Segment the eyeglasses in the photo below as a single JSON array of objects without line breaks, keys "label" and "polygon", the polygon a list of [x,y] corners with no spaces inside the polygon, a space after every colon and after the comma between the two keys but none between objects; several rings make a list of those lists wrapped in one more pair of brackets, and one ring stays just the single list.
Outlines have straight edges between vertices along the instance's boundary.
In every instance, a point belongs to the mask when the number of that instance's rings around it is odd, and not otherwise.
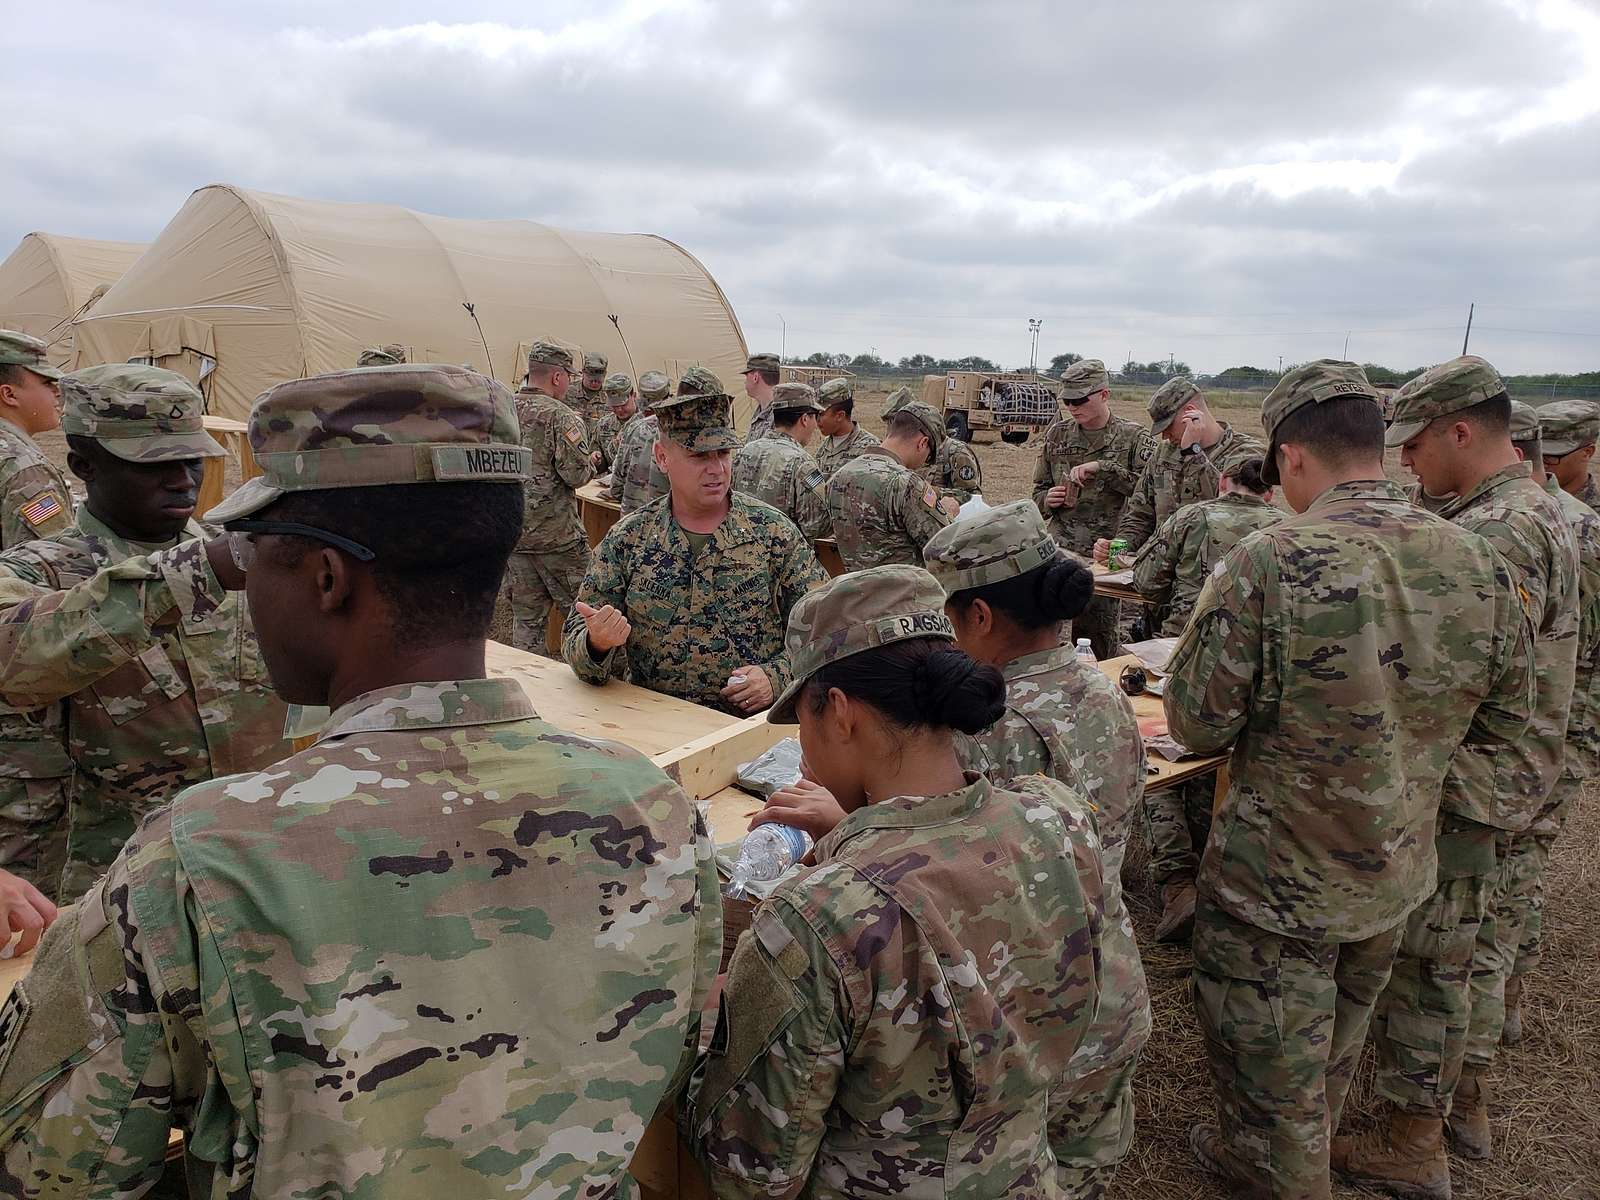
[{"label": "eyeglasses", "polygon": [[251,535],[264,534],[299,536],[319,541],[344,551],[362,562],[372,562],[377,556],[370,548],[338,534],[300,523],[241,519],[229,522],[226,528],[229,551],[235,565],[242,573],[248,573],[255,559],[256,548]]},{"label": "eyeglasses", "polygon": [[1063,402],[1069,407],[1078,407],[1088,403],[1096,399],[1104,393],[1101,391],[1097,391],[1075,399],[1068,399]]}]

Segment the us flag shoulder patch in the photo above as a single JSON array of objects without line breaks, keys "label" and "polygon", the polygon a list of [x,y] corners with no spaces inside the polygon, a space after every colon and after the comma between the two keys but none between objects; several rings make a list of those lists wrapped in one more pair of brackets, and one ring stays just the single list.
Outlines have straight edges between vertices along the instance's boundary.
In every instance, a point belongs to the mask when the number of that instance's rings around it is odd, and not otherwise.
[{"label": "us flag shoulder patch", "polygon": [[566,432],[566,437],[571,444],[576,445],[580,444],[583,440],[583,433],[576,428],[568,428]]},{"label": "us flag shoulder patch", "polygon": [[62,506],[54,494],[46,493],[35,498],[20,508],[20,515],[27,524],[36,530],[51,520],[63,514]]},{"label": "us flag shoulder patch", "polygon": [[922,497],[923,501],[928,507],[932,508],[937,506],[937,494],[934,488],[930,486],[925,489]]}]

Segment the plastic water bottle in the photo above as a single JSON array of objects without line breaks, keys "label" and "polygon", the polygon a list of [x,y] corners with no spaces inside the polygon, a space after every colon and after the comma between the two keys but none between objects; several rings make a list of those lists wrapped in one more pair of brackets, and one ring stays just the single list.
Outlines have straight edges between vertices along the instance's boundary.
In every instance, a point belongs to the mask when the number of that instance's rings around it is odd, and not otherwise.
[{"label": "plastic water bottle", "polygon": [[1098,660],[1093,651],[1090,639],[1086,637],[1081,637],[1076,640],[1075,650],[1077,658],[1091,664],[1097,664]]},{"label": "plastic water bottle", "polygon": [[727,894],[731,899],[745,896],[750,882],[776,880],[810,851],[814,841],[805,831],[782,824],[767,824],[758,827],[747,835],[732,869]]}]

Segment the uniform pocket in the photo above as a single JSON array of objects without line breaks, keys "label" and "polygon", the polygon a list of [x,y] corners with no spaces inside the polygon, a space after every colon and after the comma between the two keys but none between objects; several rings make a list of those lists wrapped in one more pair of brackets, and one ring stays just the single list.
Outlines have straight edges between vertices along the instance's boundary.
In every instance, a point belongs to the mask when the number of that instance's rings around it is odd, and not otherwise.
[{"label": "uniform pocket", "polygon": [[1234,1052],[1247,1055],[1272,1055],[1281,1051],[1284,1044],[1284,1008],[1281,987],[1281,937],[1231,919],[1204,904],[1197,915],[1193,941],[1195,1001],[1204,1034]]},{"label": "uniform pocket", "polygon": [[152,709],[185,695],[186,689],[163,648],[159,644],[149,647],[137,657],[97,680],[92,686],[92,690],[114,725],[120,726],[141,716]]}]

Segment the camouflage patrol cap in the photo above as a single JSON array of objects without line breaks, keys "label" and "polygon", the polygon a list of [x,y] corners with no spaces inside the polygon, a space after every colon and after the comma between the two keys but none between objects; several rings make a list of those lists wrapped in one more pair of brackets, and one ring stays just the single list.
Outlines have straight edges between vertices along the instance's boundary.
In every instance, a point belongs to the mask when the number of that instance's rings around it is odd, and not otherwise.
[{"label": "camouflage patrol cap", "polygon": [[55,381],[62,379],[62,371],[47,360],[48,345],[43,341],[23,332],[0,328],[0,366],[20,366],[48,380]]},{"label": "camouflage patrol cap", "polygon": [[115,456],[130,462],[156,463],[226,456],[226,451],[204,430],[204,399],[193,383],[175,372],[143,364],[118,363],[95,366],[64,376],[61,381],[63,412],[61,426],[63,433],[90,437]]},{"label": "camouflage patrol cap", "polygon": [[250,413],[248,438],[263,475],[246,482],[205,517],[220,524],[252,515],[289,492],[385,485],[476,481],[518,483],[531,469],[531,452],[519,445],[519,428],[512,394],[502,384],[469,369],[450,365],[402,365],[335,372],[277,385],[258,398]]},{"label": "camouflage patrol cap", "polygon": [[945,593],[933,576],[920,567],[896,564],[845,574],[802,597],[791,609],[784,638],[794,677],[766,715],[770,724],[796,724],[795,704],[806,681],[820,669],[837,661],[871,649],[914,638],[933,638],[955,641],[954,627],[944,612]]},{"label": "camouflage patrol cap", "polygon": [[1538,411],[1533,406],[1514,399],[1511,403],[1510,430],[1512,443],[1523,443],[1540,440],[1541,431]]},{"label": "camouflage patrol cap", "polygon": [[854,398],[854,381],[848,377],[840,376],[825,381],[816,389],[819,402],[826,408]]},{"label": "camouflage patrol cap", "polygon": [[573,369],[573,360],[571,352],[564,347],[551,342],[541,340],[534,342],[528,353],[528,364],[530,369],[537,364],[562,368],[570,373]]},{"label": "camouflage patrol cap", "polygon": [[583,373],[603,373],[607,370],[609,363],[608,357],[604,353],[596,352],[586,352],[583,356]]},{"label": "camouflage patrol cap", "polygon": [[661,401],[651,406],[651,411],[657,415],[661,434],[694,454],[734,449],[741,445],[741,440],[733,427],[731,396],[719,392],[712,394],[684,394]]},{"label": "camouflage patrol cap", "polygon": [[1562,456],[1600,440],[1600,407],[1591,402],[1578,400],[1568,400],[1543,405],[1537,411],[1544,452],[1556,456]]},{"label": "camouflage patrol cap", "polygon": [[915,394],[908,387],[902,386],[892,391],[886,398],[882,416],[886,419],[898,413],[908,405],[916,400]]},{"label": "camouflage patrol cap", "polygon": [[609,397],[615,397],[614,403],[624,402],[633,388],[633,382],[627,374],[619,372],[608,375],[604,382],[604,390]]},{"label": "camouflage patrol cap", "polygon": [[379,347],[365,349],[359,354],[356,365],[362,368],[402,364],[407,361],[404,348],[396,344],[390,344]]},{"label": "camouflage patrol cap", "polygon": [[1033,501],[1015,501],[954,522],[935,534],[924,547],[925,565],[947,594],[994,584],[1019,576],[1057,559],[1061,552]]},{"label": "camouflage patrol cap", "polygon": [[788,382],[777,384],[773,391],[772,407],[776,410],[803,410],[815,413],[824,412],[824,407],[818,400],[816,392],[812,387],[803,383]]},{"label": "camouflage patrol cap", "polygon": [[1323,358],[1295,368],[1283,375],[1263,402],[1261,421],[1269,445],[1263,460],[1262,477],[1264,482],[1275,486],[1280,482],[1276,460],[1275,432],[1291,414],[1310,404],[1317,404],[1350,396],[1362,396],[1381,406],[1380,396],[1358,364]]},{"label": "camouflage patrol cap", "polygon": [[697,365],[690,368],[681,375],[678,387],[678,395],[727,395],[726,390],[718,377],[708,369]]},{"label": "camouflage patrol cap", "polygon": [[780,361],[778,355],[771,353],[756,353],[749,355],[744,369],[746,373],[754,371],[776,371],[780,369]]},{"label": "camouflage patrol cap", "polygon": [[928,438],[930,445],[930,461],[939,453],[946,435],[943,419],[940,414],[929,406],[919,401],[913,400],[900,405],[893,416],[905,415],[914,418]]},{"label": "camouflage patrol cap", "polygon": [[1109,378],[1104,362],[1098,359],[1082,359],[1065,368],[1061,373],[1060,379],[1063,386],[1061,397],[1063,401],[1071,402],[1084,399],[1109,388]]},{"label": "camouflage patrol cap", "polygon": [[648,405],[670,396],[672,386],[670,378],[661,371],[645,371],[640,377],[638,390],[641,397]]},{"label": "camouflage patrol cap", "polygon": [[1169,380],[1154,392],[1147,402],[1147,410],[1152,422],[1151,433],[1159,435],[1167,429],[1185,405],[1200,397],[1200,391],[1191,378],[1180,376]]},{"label": "camouflage patrol cap", "polygon": [[1433,367],[1405,383],[1395,394],[1392,422],[1386,435],[1386,445],[1392,448],[1402,446],[1420,433],[1434,420],[1468,408],[1504,393],[1506,389],[1501,377],[1488,362],[1477,356],[1463,355]]}]

